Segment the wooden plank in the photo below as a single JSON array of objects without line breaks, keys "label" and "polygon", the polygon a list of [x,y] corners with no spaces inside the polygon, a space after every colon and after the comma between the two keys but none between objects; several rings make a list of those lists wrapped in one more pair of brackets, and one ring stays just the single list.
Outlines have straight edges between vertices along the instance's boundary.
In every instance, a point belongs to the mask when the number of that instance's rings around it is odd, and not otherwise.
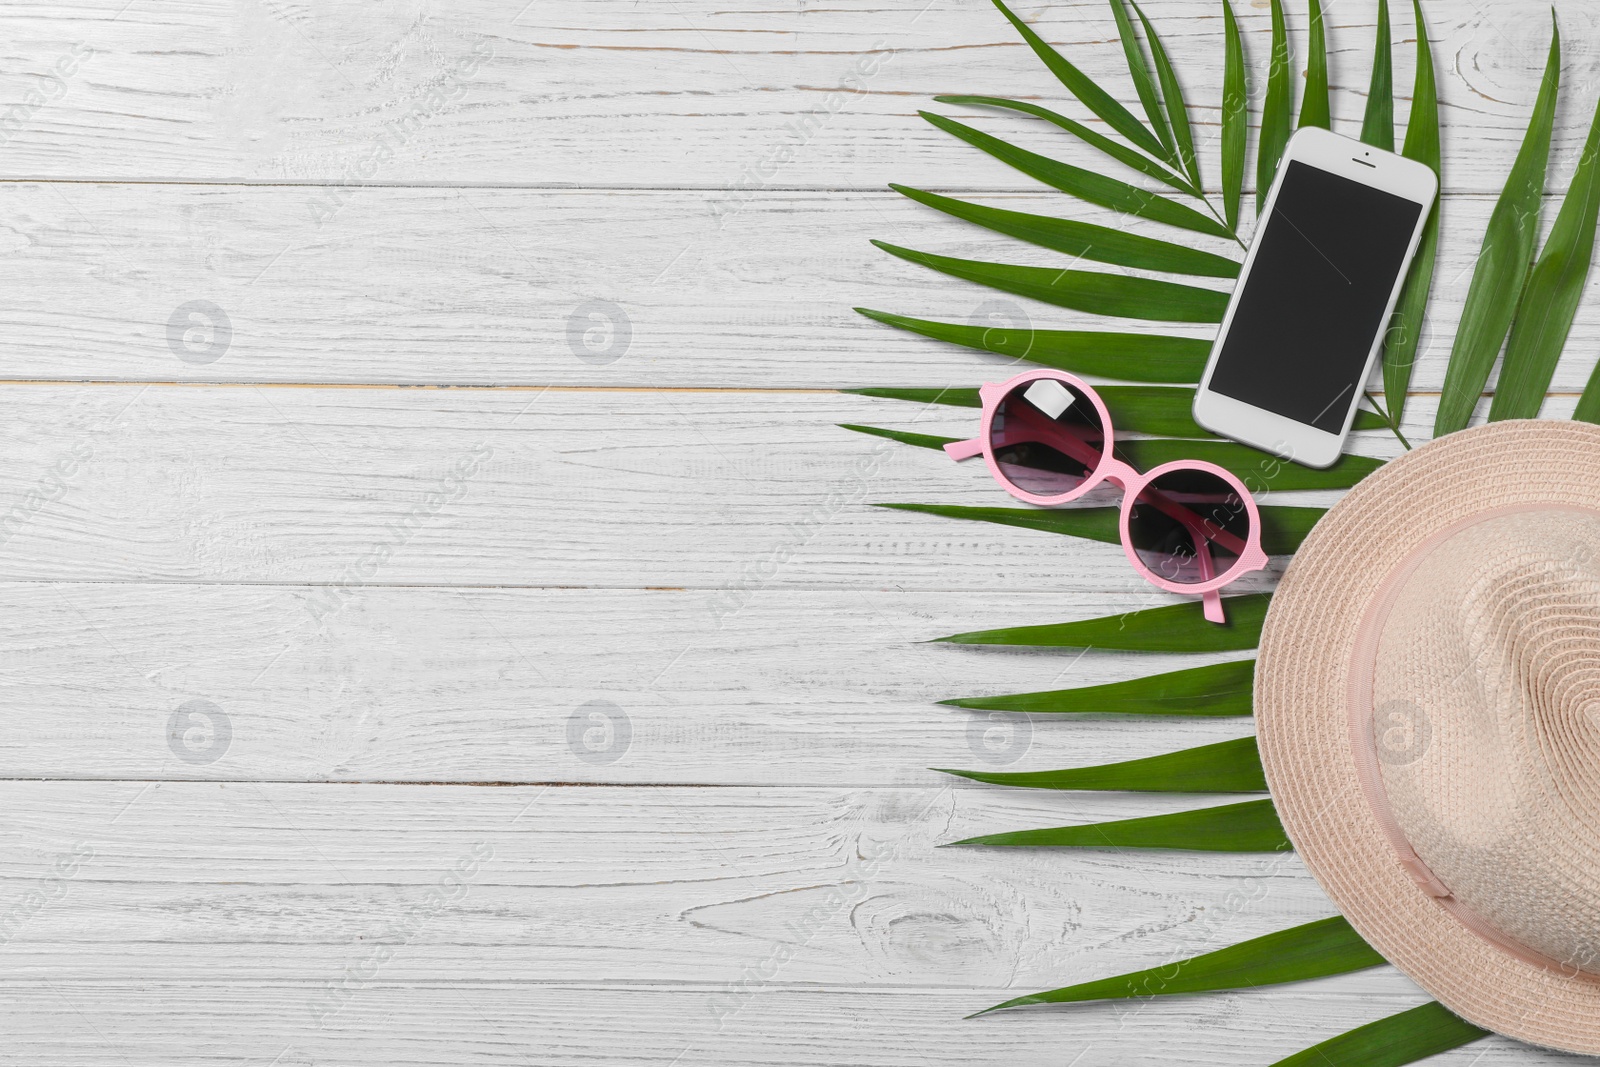
[{"label": "wooden plank", "polygon": [[[1014,189],[1018,182],[1002,166],[954,144],[915,116],[938,93],[998,93],[1060,102],[1065,94],[996,11],[953,0],[844,1],[799,12],[782,2],[732,8],[699,0],[638,10],[591,0],[469,0],[440,13],[397,8],[377,12],[356,0],[292,4],[235,2],[167,8],[115,0],[75,0],[65,8],[12,7],[2,21],[7,174],[18,177],[354,182],[478,182],[541,185],[694,186],[720,190],[736,206],[741,185],[877,188],[889,180]],[[1451,158],[1453,189],[1497,190],[1525,127],[1549,31],[1519,0],[1456,0],[1429,6],[1448,130],[1474,147]],[[1167,0],[1155,14],[1187,89],[1210,168],[1220,95],[1222,23],[1213,0]],[[1023,13],[1089,73],[1134,102],[1105,5],[1062,4]],[[1372,41],[1373,9],[1366,3],[1329,9],[1336,121],[1352,133],[1359,123]],[[1583,4],[1562,5],[1571,85],[1592,65],[1595,14]],[[1257,94],[1263,88],[1268,36],[1265,5],[1238,4]],[[1575,157],[1587,123],[1588,105],[1561,110],[1558,149]],[[1397,11],[1397,82],[1410,84],[1409,15]],[[1293,11],[1297,58],[1303,55],[1304,13]]]},{"label": "wooden plank", "polygon": [[[741,1067],[794,1067],[823,1063],[845,1067],[1057,1067],[1074,1061],[1152,1067],[1178,1062],[1204,1067],[1267,1063],[1348,1029],[1424,1002],[1418,991],[1368,996],[1344,992],[1348,979],[1293,992],[1210,995],[1136,1007],[1108,1005],[963,1021],[967,1007],[991,993],[763,989],[743,1001],[725,1000],[719,987],[687,992],[627,984],[567,986],[492,982],[373,984],[358,1006],[319,1029],[311,1025],[304,988],[263,983],[62,983],[0,986],[9,1008],[8,1045],[19,1063],[49,1067],[105,1062],[193,1066],[247,1063],[273,1067],[312,1067],[326,1063],[379,1067],[402,1063],[666,1065],[673,1062]],[[1569,1064],[1571,1057],[1492,1037],[1431,1061],[1439,1067],[1516,1067]]]},{"label": "wooden plank", "polygon": [[935,705],[942,699],[1095,684],[1238,657],[1092,653],[1028,654],[922,643],[944,633],[1128,610],[1141,598],[1084,594],[1065,605],[1057,594],[915,594],[867,590],[772,590],[722,612],[698,591],[357,588],[322,612],[326,589],[305,587],[18,583],[0,586],[9,622],[0,632],[0,673],[8,693],[8,728],[0,733],[0,777],[353,781],[577,782],[842,785],[937,784],[950,781],[931,766],[1027,769],[1106,762],[1232,738],[1252,729],[1249,720],[1091,720],[970,712]]},{"label": "wooden plank", "polygon": [[[141,386],[10,385],[0,444],[9,460],[0,474],[1,579],[313,584],[328,586],[327,605],[355,585],[690,587],[705,591],[707,610],[728,611],[768,588],[844,584],[860,588],[1110,591],[1166,602],[1132,571],[1119,547],[1003,527],[885,511],[874,501],[903,500],[1002,505],[1009,501],[978,463],[957,467],[940,453],[842,431],[835,423],[882,420],[954,436],[974,422],[970,409],[940,408],[917,421],[901,402],[829,394],[367,389]],[[1269,571],[1242,579],[1240,590],[1267,588]],[[1395,440],[1372,436],[1368,446],[1393,454]]]},{"label": "wooden plank", "polygon": [[[1057,593],[1065,617],[1094,614],[1070,609],[1072,596],[1111,591],[1145,607],[1168,602],[1132,571],[1119,547],[1003,526],[891,511],[873,505],[885,501],[1007,506],[1012,503],[978,463],[956,466],[938,452],[851,433],[835,423],[874,422],[954,437],[972,429],[972,411],[832,394],[366,389],[14,384],[4,387],[9,417],[0,430],[8,461],[0,475],[0,580],[255,583],[325,587],[304,614],[314,621],[342,604],[353,587],[407,585],[696,589],[712,615],[726,615],[768,590],[814,586]],[[1376,456],[1394,456],[1400,445],[1384,432],[1367,432],[1357,447]],[[1414,437],[1426,439],[1433,398],[1420,396],[1407,417]],[[1239,593],[1271,588],[1276,567],[1236,582]],[[1337,492],[1267,495],[1302,504],[1332,504]],[[1084,503],[1116,507],[1121,497],[1109,487]],[[1574,400],[1553,398],[1545,413],[1564,418]]]},{"label": "wooden plank", "polygon": [[[1389,968],[1290,991],[961,1020],[960,1015],[1023,990],[1155,964],[1330,913],[1330,905],[1293,858],[935,849],[970,834],[1157,813],[1208,799],[1035,794],[946,780],[929,765],[1050,766],[1110,760],[1242,734],[1251,724],[996,720],[932,705],[941,697],[1101,682],[1208,659],[1024,653],[920,644],[953,630],[1081,617],[1160,603],[1111,547],[869,508],[874,499],[1005,504],[981,472],[833,429],[848,420],[959,434],[972,414],[798,391],[844,385],[976,384],[1005,365],[857,320],[854,303],[959,320],[1023,314],[1040,327],[1083,319],[920,272],[871,250],[866,235],[958,255],[1061,262],[974,234],[880,191],[888,179],[946,189],[1027,190],[1017,174],[934,131],[914,115],[941,91],[1009,92],[1078,113],[993,10],[951,0],[813,8],[466,0],[440,12],[323,0],[167,7],[79,0],[0,12],[0,144],[11,194],[0,240],[8,410],[0,488],[0,672],[10,700],[0,743],[0,943],[9,1063],[621,1063],[1261,1063],[1422,998]],[[1449,216],[1433,322],[1454,323],[1486,213],[1526,122],[1547,27],[1512,0],[1430,6],[1446,103]],[[1168,0],[1158,17],[1186,79],[1212,177],[1220,26],[1214,0]],[[1103,5],[1058,5],[1026,16],[1129,100]],[[1337,119],[1350,130],[1361,109],[1371,11],[1330,7]],[[492,386],[458,390],[16,384],[17,380]],[[1583,83],[1600,13],[1564,8],[1569,86]],[[983,126],[1084,164],[1087,152],[1022,120],[982,117]],[[1589,116],[1583,95],[1560,115],[1554,184],[1568,175]],[[1442,1063],[1549,1062],[1512,1042],[1488,1042]],[[1265,5],[1240,5],[1255,70],[1265,61]],[[1430,337],[1415,387],[1437,389],[1450,337]],[[986,201],[1057,212],[1059,199],[999,191]],[[1585,309],[1572,351],[1591,349],[1600,325]],[[1589,361],[1570,359],[1556,388],[1581,388]],[[1406,15],[1397,10],[1398,81],[1407,84]],[[1407,427],[1424,438],[1432,398],[1417,397]],[[1360,448],[1393,456],[1394,442],[1368,434]]]},{"label": "wooden plank", "polygon": [[[866,236],[960,257],[1054,266],[1068,260],[936,214],[892,193],[766,193],[720,229],[702,193],[366,189],[334,220],[318,228],[305,211],[306,188],[61,185],[11,187],[11,255],[0,257],[0,282],[9,296],[0,317],[8,378],[187,381],[811,388],[869,385],[975,384],[1011,369],[1007,360],[884,327],[851,311],[861,305],[927,318],[1033,328],[1109,328],[1210,338],[1215,327],[1096,318],[962,282],[887,256],[865,242]],[[1440,265],[1414,388],[1438,389],[1492,201],[1480,196],[1447,201]],[[1581,305],[1555,389],[1578,391],[1588,379],[1600,333],[1600,302]],[[1020,210],[1116,221],[1055,194],[977,197]],[[1225,243],[1142,224],[1138,230],[1227,253]]]},{"label": "wooden plank", "polygon": [[[957,785],[894,789],[507,787],[102,782],[10,782],[0,875],[0,925],[9,981],[291,982],[317,988],[368,960],[382,981],[689,984],[702,987],[737,982],[751,969],[784,986],[980,989],[968,1011],[984,1005],[989,989],[1037,987],[1070,974],[1162,962],[1330,913],[1317,886],[1292,855],[1230,856],[935,848],[940,843],[1002,825],[1061,818],[1061,798]],[[1128,798],[1088,798],[1075,817],[1134,807]],[[1181,803],[1141,798],[1146,812]]]}]

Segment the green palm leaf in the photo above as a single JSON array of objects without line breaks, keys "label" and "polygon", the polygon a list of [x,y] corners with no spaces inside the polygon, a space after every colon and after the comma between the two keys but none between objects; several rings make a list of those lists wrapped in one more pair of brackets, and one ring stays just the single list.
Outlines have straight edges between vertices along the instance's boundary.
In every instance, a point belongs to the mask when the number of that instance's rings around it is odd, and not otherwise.
[{"label": "green palm leaf", "polygon": [[1581,395],[1573,415],[1573,419],[1594,423],[1600,423],[1600,364],[1597,364]]},{"label": "green palm leaf", "polygon": [[1172,437],[1207,438],[1213,436],[1193,421],[1193,389],[1158,386],[1096,386],[1096,390],[1105,402],[1114,426],[1118,430]]},{"label": "green palm leaf", "polygon": [[[1096,390],[1107,404],[1114,426],[1119,430],[1179,437],[1211,437],[1192,418],[1194,390],[1179,387],[1134,385],[1130,386],[1096,386]],[[982,405],[976,388],[890,388],[866,387],[842,390],[846,393],[935,404],[976,408]]]},{"label": "green palm leaf", "polygon": [[1137,187],[1034,153],[954,120],[929,112],[919,112],[928,122],[1041,182],[1090,203],[1213,236],[1233,237],[1223,224],[1193,209]]},{"label": "green palm leaf", "polygon": [[[1331,467],[1319,470],[1288,463],[1249,447],[1222,441],[1198,441],[1183,439],[1150,438],[1118,441],[1115,451],[1138,469],[1149,469],[1175,459],[1199,459],[1214,463],[1234,473],[1251,491],[1350,488],[1382,465],[1380,461],[1347,454]],[[843,428],[930,449],[941,449],[956,438],[853,424],[840,424]]]},{"label": "green palm leaf", "polygon": [[[1434,272],[1439,235],[1439,207],[1436,202],[1432,207],[1387,334],[1382,359],[1386,404],[1393,426],[1398,430],[1409,387]],[[1402,154],[1441,173],[1441,156],[1437,94],[1430,48],[1419,0],[1413,0],[1418,41],[1413,97]]]},{"label": "green palm leaf", "polygon": [[1546,244],[1530,276],[1511,333],[1489,415],[1490,420],[1537,417],[1568,336],[1589,274],[1600,207],[1600,110],[1597,108],[1583,153]]},{"label": "green palm leaf", "polygon": [[1162,109],[1149,66],[1126,11],[1124,0],[1110,0],[1110,5],[1117,27],[1130,75],[1149,123],[1164,147],[1164,158],[1175,162],[1177,158],[1171,132]]},{"label": "green palm leaf", "polygon": [[981,400],[977,388],[942,387],[910,388],[892,387],[857,387],[838,390],[843,393],[909,401],[918,403],[977,408],[981,406]]},{"label": "green palm leaf", "polygon": [[[1559,39],[1555,38],[1529,130],[1487,231],[1448,371],[1435,433],[1466,424],[1509,333],[1510,343],[1490,417],[1535,413],[1564,343],[1586,278],[1600,203],[1600,112],[1550,241],[1535,266],[1533,252],[1559,74]],[[1148,178],[1206,204],[1179,79],[1153,25],[1135,0],[1136,30],[1123,0],[1110,0],[1123,53],[1148,126],[1042,40],[1000,0],[995,4],[1064,86],[1128,144],[1037,104],[995,97],[943,96],[941,103],[997,107],[1043,119]],[[1166,966],[1013,999],[997,1007],[1244,988],[1343,973],[1383,962],[1344,920],[1333,917]],[[1247,89],[1242,37],[1228,0],[1223,0],[1225,45],[1221,139],[1223,222],[1169,198],[1023,149],[951,119],[925,114],[929,122],[1036,179],[1089,203],[1211,236],[1236,238],[1247,155]],[[1005,357],[1128,382],[1193,385],[1203,367],[1210,343],[1199,339],[945,323],[858,309],[884,324]],[[1157,437],[1117,442],[1119,456],[1143,470],[1173,458],[1207,458],[1238,474],[1252,490],[1348,487],[1382,464],[1350,455],[1329,472],[1300,468],[1232,442],[1206,440],[1187,409],[1192,390],[1134,385],[1103,389],[1118,428]],[[1258,644],[1269,594],[1228,597],[1226,625],[1207,623],[1197,602],[1058,624],[977,631],[938,639],[949,643],[1184,652],[1246,650]],[[1217,322],[1227,299],[1205,288],[1104,274],[955,259],[879,243],[894,256],[1004,291],[1091,313],[1192,322]],[[1097,686],[945,701],[975,711],[1202,716],[1249,714],[1254,663],[1246,659]],[[1263,851],[1290,847],[1269,799],[1155,816],[980,836],[955,845]],[[1224,257],[1073,220],[1013,211],[895,186],[910,199],[997,233],[1065,254],[1136,270],[1202,277],[1236,278],[1239,265]],[[977,781],[1032,788],[1192,792],[1260,792],[1266,787],[1253,737],[1141,759],[1043,772],[947,771]],[[1394,1067],[1474,1040],[1485,1032],[1430,1004],[1343,1034],[1281,1062],[1298,1065],[1334,1063]],[[1384,389],[1397,433],[1437,258],[1439,214],[1429,217],[1384,346]],[[1272,47],[1256,171],[1258,211],[1273,183],[1295,120],[1293,77],[1282,0],[1272,0]],[[1106,541],[1118,540],[1116,507],[1045,509],[895,504],[888,507]],[[1439,171],[1438,89],[1418,0],[1413,0],[1418,35],[1417,72],[1403,153]],[[1395,142],[1391,26],[1387,0],[1380,1],[1362,140],[1389,151]],[[1309,0],[1309,51],[1300,126],[1330,126],[1327,24],[1320,0]],[[1262,509],[1263,545],[1273,553],[1295,550],[1320,509],[1268,507]],[[976,389],[868,389],[850,392],[930,404],[978,407]],[[948,437],[852,425],[854,430],[933,449]],[[1600,423],[1599,368],[1578,412]],[[1384,421],[1363,411],[1359,427]]]},{"label": "green palm leaf", "polygon": [[1220,323],[1229,295],[1213,290],[1158,280],[1105,273],[994,263],[953,258],[904,248],[879,240],[871,241],[877,247],[897,257],[961,279],[1058,306],[1104,315],[1164,321]]},{"label": "green palm leaf", "polygon": [[980,698],[941,700],[942,705],[974,710],[1019,712],[1033,714],[1115,714],[1191,716],[1202,717],[1251,715],[1255,660],[1243,660],[1210,665],[1107,684],[1051,691]]},{"label": "green palm leaf", "polygon": [[1490,216],[1476,270],[1469,289],[1447,369],[1434,428],[1436,438],[1465,427],[1483,391],[1491,369],[1515,317],[1532,261],[1560,75],[1560,40],[1552,12],[1553,34],[1546,68],[1530,124],[1505,187]]},{"label": "green palm leaf", "polygon": [[945,445],[958,439],[948,437],[855,424],[837,424],[842,428],[902,443],[935,450],[942,450]]},{"label": "green palm leaf", "polygon": [[1597,364],[1581,395],[1573,415],[1573,419],[1594,423],[1600,423],[1600,364]]},{"label": "green palm leaf", "polygon": [[[898,503],[884,503],[875,506],[954,518],[995,523],[1116,544],[1121,544],[1119,528],[1120,507],[1086,507],[1043,509]],[[1285,555],[1295,552],[1325,509],[1271,505],[1260,505],[1263,550],[1270,555]]]},{"label": "green palm leaf", "polygon": [[899,503],[880,503],[873,506],[952,518],[988,522],[1119,545],[1119,509],[1114,507],[1040,509]]},{"label": "green palm leaf", "polygon": [[1228,622],[1219,625],[1205,620],[1200,602],[1193,601],[1116,615],[1064,623],[974,631],[934,639],[943,643],[1040,647],[1121,649],[1154,652],[1210,652],[1254,649],[1259,643],[1261,628],[1271,596],[1263,593],[1223,598]]},{"label": "green palm leaf", "polygon": [[[1164,47],[1158,35],[1136,0],[1130,0],[1140,20],[1156,66],[1179,164],[1197,189],[1203,185],[1194,148],[1192,133],[1181,86]],[[1113,0],[1114,4],[1120,8],[1120,0]]]},{"label": "green palm leaf", "polygon": [[878,322],[939,340],[1076,373],[1155,383],[1197,383],[1211,348],[1210,340],[1114,332],[1019,329],[936,322],[857,307],[855,311]]},{"label": "green palm leaf", "polygon": [[950,846],[1029,847],[1068,847],[1098,849],[1144,849],[1223,852],[1278,852],[1293,848],[1275,813],[1271,800],[1259,800],[1164,815],[980,836],[950,843]]},{"label": "green palm leaf", "polygon": [[1036,104],[987,96],[955,95],[934,96],[936,102],[967,106],[984,106],[1013,110],[1046,120],[1068,132],[1120,162],[1189,195],[1199,197],[1204,194],[1191,185],[1188,180],[1174,173],[1165,166],[1136,151],[1106,137],[1086,126],[1056,112]]},{"label": "green palm leaf", "polygon": [[1259,137],[1257,167],[1257,210],[1259,215],[1291,133],[1293,103],[1287,34],[1281,0],[1271,0],[1272,42],[1267,88]]},{"label": "green palm leaf", "polygon": [[1004,772],[970,771],[939,768],[930,769],[984,783],[1025,788],[1076,790],[1190,793],[1262,792],[1267,789],[1255,737],[1247,737],[1139,759],[1087,767],[1035,772]]},{"label": "green palm leaf", "polygon": [[[1115,426],[1120,430],[1174,437],[1208,438],[1213,436],[1192,420],[1192,406],[1194,390],[1161,386],[1131,386],[1097,385],[1096,390],[1106,402]],[[938,387],[862,387],[839,390],[844,393],[932,404],[977,408],[982,404],[976,388]],[[1356,430],[1384,429],[1389,425],[1378,413],[1362,409],[1357,411],[1352,427]]]},{"label": "green palm leaf", "polygon": [[1131,268],[1219,278],[1237,278],[1241,263],[1204,251],[1095,224],[1009,210],[977,204],[891,183],[890,188],[914,201],[960,219],[1033,244],[1073,256]]},{"label": "green palm leaf", "polygon": [[1237,233],[1244,176],[1248,122],[1248,92],[1242,38],[1229,0],[1222,0],[1225,26],[1225,51],[1221,129],[1221,157],[1222,191],[1226,221],[1229,229]]},{"label": "green palm leaf", "polygon": [[[1096,386],[1096,390],[1106,403],[1115,427],[1120,430],[1177,437],[1211,437],[1192,418],[1193,389],[1164,386]],[[861,395],[976,408],[981,406],[978,389],[905,389],[866,387],[841,391]]]},{"label": "green palm leaf", "polygon": [[1318,127],[1326,129],[1331,127],[1331,117],[1329,105],[1329,84],[1324,19],[1319,0],[1308,0],[1310,15],[1309,45],[1305,95],[1301,107],[1299,128]]},{"label": "green palm leaf", "polygon": [[1382,461],[1352,454],[1343,455],[1333,466],[1319,470],[1284,461],[1248,446],[1224,441],[1184,441],[1161,439],[1118,440],[1115,452],[1138,469],[1149,470],[1161,464],[1180,459],[1197,459],[1215,463],[1238,476],[1250,491],[1350,488],[1383,465]]},{"label": "green palm leaf", "polygon": [[1385,151],[1394,151],[1394,112],[1392,79],[1391,30],[1388,0],[1379,0],[1373,65],[1361,136],[1363,142]]},{"label": "green palm leaf", "polygon": [[1595,423],[1600,423],[1600,364],[1597,364],[1580,398],[1573,415],[1573,419]]},{"label": "green palm leaf", "polygon": [[1342,1067],[1399,1067],[1486,1037],[1489,1032],[1462,1020],[1436,1002],[1430,1002],[1416,1008],[1376,1021],[1328,1040],[1278,1061],[1273,1067],[1327,1067],[1330,1063]]},{"label": "green palm leaf", "polygon": [[[1172,964],[1013,999],[987,1011],[1030,1004],[1061,1003],[1253,988],[1330,976],[1382,965],[1385,961],[1363,941],[1343,917],[1332,917],[1273,933]],[[1326,1063],[1342,1065],[1353,1061],[1330,1058]]]},{"label": "green palm leaf", "polygon": [[1029,46],[1069,91],[1096,115],[1137,146],[1158,157],[1164,154],[1163,145],[1135,116],[1057,52],[1018,17],[1000,0],[994,0],[997,7],[1018,31]]}]

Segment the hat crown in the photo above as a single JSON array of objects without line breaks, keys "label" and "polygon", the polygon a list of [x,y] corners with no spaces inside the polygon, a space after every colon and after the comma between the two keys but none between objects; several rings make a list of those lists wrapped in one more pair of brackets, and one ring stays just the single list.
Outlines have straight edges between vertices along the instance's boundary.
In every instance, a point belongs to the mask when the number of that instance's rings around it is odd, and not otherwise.
[{"label": "hat crown", "polygon": [[1429,546],[1395,593],[1377,641],[1372,672],[1372,741],[1392,818],[1412,850],[1462,907],[1500,938],[1563,967],[1600,974],[1600,513],[1572,508],[1536,508],[1485,516]]},{"label": "hat crown", "polygon": [[1537,1044],[1600,1056],[1600,970],[1573,972],[1595,959],[1600,803],[1596,660],[1600,653],[1600,425],[1576,421],[1506,420],[1450,434],[1404,454],[1363,480],[1319,521],[1280,580],[1265,622],[1255,674],[1254,708],[1263,767],[1280,819],[1298,854],[1360,936],[1453,1013],[1479,1026]]}]

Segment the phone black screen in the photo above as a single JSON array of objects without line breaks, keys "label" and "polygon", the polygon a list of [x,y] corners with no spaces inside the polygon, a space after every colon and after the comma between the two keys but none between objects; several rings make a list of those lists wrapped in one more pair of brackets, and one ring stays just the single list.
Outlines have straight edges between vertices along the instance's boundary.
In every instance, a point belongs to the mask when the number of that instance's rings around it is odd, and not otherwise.
[{"label": "phone black screen", "polygon": [[1208,387],[1214,391],[1330,433],[1341,433],[1351,395],[1364,385],[1359,379],[1371,348],[1423,205],[1296,161],[1290,160]]}]

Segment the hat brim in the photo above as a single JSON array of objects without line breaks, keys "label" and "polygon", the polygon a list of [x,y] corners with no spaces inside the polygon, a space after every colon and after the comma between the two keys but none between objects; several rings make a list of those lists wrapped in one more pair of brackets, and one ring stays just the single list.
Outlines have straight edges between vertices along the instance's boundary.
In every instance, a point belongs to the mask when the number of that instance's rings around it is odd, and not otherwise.
[{"label": "hat brim", "polygon": [[1600,978],[1550,969],[1525,961],[1468,929],[1415,882],[1401,866],[1362,791],[1350,740],[1347,698],[1357,628],[1383,579],[1429,536],[1492,509],[1544,503],[1600,509],[1600,426],[1570,421],[1518,420],[1469,429],[1420,447],[1369,476],[1328,512],[1306,539],[1279,584],[1263,628],[1253,699],[1262,759],[1274,803],[1296,851],[1351,924],[1375,949],[1450,1010],[1484,1028],[1528,1042],[1571,1052],[1600,1054]]}]

